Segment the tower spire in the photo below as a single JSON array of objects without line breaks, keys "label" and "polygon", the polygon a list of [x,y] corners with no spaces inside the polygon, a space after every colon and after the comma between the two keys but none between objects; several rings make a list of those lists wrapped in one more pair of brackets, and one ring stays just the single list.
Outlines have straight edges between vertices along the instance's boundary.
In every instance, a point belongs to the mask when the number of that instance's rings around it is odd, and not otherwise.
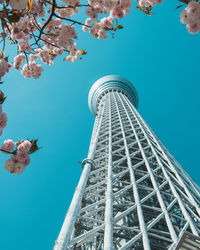
[{"label": "tower spire", "polygon": [[175,249],[184,233],[188,233],[196,237],[200,235],[200,197],[199,188],[163,145],[137,111],[138,97],[136,90],[128,80],[119,76],[111,75],[102,78],[95,82],[90,91],[88,101],[90,110],[95,117],[95,121],[87,159],[84,160],[84,166],[82,174],[53,250],[80,249],[89,249],[94,250],[99,249],[110,250],[114,249],[159,250]]}]

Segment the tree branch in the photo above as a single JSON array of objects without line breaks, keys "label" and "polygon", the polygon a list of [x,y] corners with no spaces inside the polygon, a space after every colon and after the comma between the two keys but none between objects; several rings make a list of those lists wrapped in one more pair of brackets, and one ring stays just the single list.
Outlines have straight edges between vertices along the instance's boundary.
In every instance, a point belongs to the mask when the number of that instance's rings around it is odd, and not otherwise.
[{"label": "tree branch", "polygon": [[0,150],[0,151],[10,154],[16,154],[16,153],[8,151],[1,149]]},{"label": "tree branch", "polygon": [[41,29],[40,32],[39,36],[37,40],[37,42],[40,40],[41,36],[43,33],[43,31],[48,24],[51,20],[54,14],[56,5],[56,0],[53,0],[51,13],[48,19]]},{"label": "tree branch", "polygon": [[84,24],[80,22],[76,21],[72,19],[66,18],[60,16],[55,13],[54,12],[54,16],[60,19],[75,23],[83,26],[91,27],[91,26]]}]

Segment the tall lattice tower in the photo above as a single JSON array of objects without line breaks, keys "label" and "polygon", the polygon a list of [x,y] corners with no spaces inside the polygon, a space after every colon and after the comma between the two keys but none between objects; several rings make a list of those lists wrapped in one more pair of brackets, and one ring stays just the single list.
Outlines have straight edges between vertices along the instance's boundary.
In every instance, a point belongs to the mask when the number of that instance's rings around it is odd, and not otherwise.
[{"label": "tall lattice tower", "polygon": [[[83,169],[82,174],[59,235],[54,247],[55,250],[77,249],[84,250],[104,250],[121,249],[150,250],[175,249],[183,232],[187,232],[195,237],[200,235],[200,189],[193,181],[163,145],[137,111],[138,99],[137,92],[131,83],[122,77],[113,75],[100,78],[92,87],[89,94],[89,108],[95,117],[95,121],[87,159],[82,161]],[[190,240],[186,237],[185,250],[197,249],[195,244],[188,247]]]}]

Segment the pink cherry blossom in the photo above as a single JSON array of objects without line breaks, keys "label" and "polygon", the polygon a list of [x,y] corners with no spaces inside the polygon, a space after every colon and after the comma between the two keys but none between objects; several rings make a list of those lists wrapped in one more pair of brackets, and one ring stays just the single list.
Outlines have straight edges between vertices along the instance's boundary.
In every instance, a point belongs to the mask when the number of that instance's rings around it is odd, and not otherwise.
[{"label": "pink cherry blossom", "polygon": [[[10,152],[12,151],[15,145],[14,141],[10,139],[6,140],[5,140],[1,148],[1,150],[4,150]],[[8,153],[3,151],[1,151],[6,154]]]},{"label": "pink cherry blossom", "polygon": [[93,21],[91,18],[87,18],[85,21],[86,26],[87,25],[90,25]]},{"label": "pink cherry blossom", "polygon": [[30,141],[26,140],[22,143],[24,150],[28,151],[29,149],[30,151],[31,145],[32,145]]},{"label": "pink cherry blossom", "polygon": [[186,25],[186,27],[189,33],[195,34],[199,32],[200,28],[200,23],[190,23]]},{"label": "pink cherry blossom", "polygon": [[5,162],[5,169],[9,171],[11,173],[15,174],[19,174],[23,172],[25,167],[25,163],[18,160],[16,156],[14,154],[12,157]]},{"label": "pink cherry blossom", "polygon": [[20,162],[25,162],[28,157],[29,159],[29,156],[27,152],[25,151],[18,151],[16,155],[16,159]]},{"label": "pink cherry blossom", "polygon": [[[51,66],[54,64],[54,59],[64,54],[64,60],[72,62],[76,62],[82,56],[75,41],[78,37],[77,32],[77,26],[81,25],[83,30],[93,36],[102,39],[107,39],[109,30],[115,30],[114,23],[114,19],[120,19],[129,13],[132,2],[131,0],[88,0],[84,5],[78,0],[61,0],[62,3],[56,2],[56,8],[53,9],[51,4],[46,4],[46,0],[33,0],[32,4],[28,10],[22,14],[17,22],[8,22],[1,35],[4,40],[8,35],[11,40],[11,44],[16,44],[18,48],[18,53],[14,59],[13,65],[16,70],[20,70],[22,75],[26,78],[30,78],[32,77],[36,79],[40,77],[44,67],[39,63]],[[13,9],[18,10],[22,10],[27,7],[28,0],[10,0],[8,3],[8,7],[7,12],[2,11],[0,18],[7,18],[7,13]],[[5,73],[9,72],[11,65],[4,58],[0,58],[0,77],[4,76]],[[79,9],[85,9],[86,16],[85,21],[77,21],[72,17],[79,12]],[[157,1],[158,3],[162,0],[147,0],[150,1]]]},{"label": "pink cherry blossom", "polygon": [[[23,172],[25,167],[30,164],[30,158],[28,154],[29,150],[31,149],[32,143],[28,140],[21,140],[21,142],[15,142],[11,139],[6,139],[1,147],[0,151],[6,154],[11,154],[11,157],[5,163],[5,169],[14,174],[19,174]],[[6,126],[7,122],[7,115],[3,112],[2,111],[2,107],[0,104],[0,136],[2,133],[2,129]],[[34,144],[37,148],[37,140],[35,140]],[[20,57],[15,60],[20,60]]]},{"label": "pink cherry blossom", "polygon": [[15,166],[15,162],[11,159],[8,159],[5,163],[4,168],[5,166],[5,169],[11,173],[14,173]]},{"label": "pink cherry blossom", "polygon": [[139,5],[142,6],[149,7],[150,6],[154,6],[158,4],[160,4],[164,1],[162,0],[139,0]]},{"label": "pink cherry blossom", "polygon": [[9,3],[12,8],[18,10],[25,9],[28,1],[26,0],[10,0]]},{"label": "pink cherry blossom", "polygon": [[101,19],[101,23],[102,23],[104,27],[111,28],[113,27],[113,18],[111,17],[105,18],[105,17]]},{"label": "pink cherry blossom", "polygon": [[6,113],[2,112],[2,107],[0,104],[0,135],[1,135],[3,130],[6,126],[7,125],[7,121],[8,117],[7,117]]},{"label": "pink cherry blossom", "polygon": [[8,120],[6,113],[2,112],[0,114],[0,130],[1,130],[6,127],[7,123],[7,118]]},{"label": "pink cherry blossom", "polygon": [[30,157],[29,156],[25,159],[24,163],[23,161],[25,167],[29,165],[30,163]]},{"label": "pink cherry blossom", "polygon": [[82,30],[86,32],[87,31],[89,30],[89,27],[85,26],[84,27],[83,25]]},{"label": "pink cherry blossom", "polygon": [[21,174],[24,170],[25,166],[23,162],[17,162],[14,166],[14,174]]},{"label": "pink cherry blossom", "polygon": [[17,55],[14,59],[14,65],[13,65],[15,69],[19,70],[21,65],[25,60],[25,55],[24,54],[21,54]]},{"label": "pink cherry blossom", "polygon": [[112,17],[116,17],[120,19],[124,17],[124,13],[122,7],[119,5],[116,6],[112,9],[110,13]]},{"label": "pink cherry blossom", "polygon": [[191,2],[190,2],[185,9],[181,12],[180,17],[180,19],[181,23],[186,24],[186,27],[189,33],[195,34],[199,32],[200,28],[200,3],[195,1]]},{"label": "pink cherry blossom", "polygon": [[1,81],[1,77],[5,75],[6,72],[10,72],[9,71],[11,65],[3,58],[1,58],[0,61],[0,79]]}]

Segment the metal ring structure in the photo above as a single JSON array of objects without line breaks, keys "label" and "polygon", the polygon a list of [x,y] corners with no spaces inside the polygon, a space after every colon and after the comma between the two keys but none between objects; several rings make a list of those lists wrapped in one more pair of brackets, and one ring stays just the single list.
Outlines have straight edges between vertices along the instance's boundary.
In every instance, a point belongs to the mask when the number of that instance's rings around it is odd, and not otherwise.
[{"label": "metal ring structure", "polygon": [[94,166],[94,161],[91,159],[86,158],[82,160],[81,165],[82,169],[84,166],[84,165],[88,163],[89,164],[92,166]]},{"label": "metal ring structure", "polygon": [[137,109],[138,105],[138,95],[136,90],[134,86],[126,79],[120,76],[116,75],[109,75],[101,78],[94,83],[90,90],[88,97],[88,102],[89,108],[91,112],[96,117],[98,102],[100,98],[105,93],[111,90],[118,90],[126,93],[129,98],[133,104]]}]

